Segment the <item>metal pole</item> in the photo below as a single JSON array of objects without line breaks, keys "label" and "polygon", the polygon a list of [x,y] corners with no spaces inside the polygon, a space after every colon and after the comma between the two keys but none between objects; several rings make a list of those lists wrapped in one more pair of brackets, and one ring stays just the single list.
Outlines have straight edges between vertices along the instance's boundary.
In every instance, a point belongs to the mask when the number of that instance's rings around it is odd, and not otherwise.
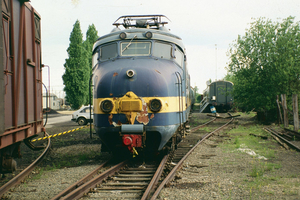
[{"label": "metal pole", "polygon": [[90,77],[89,84],[89,102],[90,108],[89,106],[90,112],[90,137],[92,140],[92,133],[91,118],[92,114],[91,113],[91,96],[92,98],[91,89],[91,84],[93,76],[93,73]]},{"label": "metal pole", "polygon": [[215,49],[216,63],[216,82],[217,80],[217,44],[215,44]]}]

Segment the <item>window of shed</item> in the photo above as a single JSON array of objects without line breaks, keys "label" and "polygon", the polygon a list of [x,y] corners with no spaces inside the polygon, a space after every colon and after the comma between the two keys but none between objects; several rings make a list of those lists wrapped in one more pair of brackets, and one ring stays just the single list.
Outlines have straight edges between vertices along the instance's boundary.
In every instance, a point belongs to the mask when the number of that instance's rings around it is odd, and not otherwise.
[{"label": "window of shed", "polygon": [[109,44],[101,47],[100,50],[100,61],[104,61],[112,59],[116,57],[117,57],[118,53],[117,52],[117,44],[115,43],[111,43],[113,44]]},{"label": "window of shed", "polygon": [[121,55],[124,56],[146,56],[150,55],[151,45],[151,43],[149,42],[122,42],[121,45]]}]

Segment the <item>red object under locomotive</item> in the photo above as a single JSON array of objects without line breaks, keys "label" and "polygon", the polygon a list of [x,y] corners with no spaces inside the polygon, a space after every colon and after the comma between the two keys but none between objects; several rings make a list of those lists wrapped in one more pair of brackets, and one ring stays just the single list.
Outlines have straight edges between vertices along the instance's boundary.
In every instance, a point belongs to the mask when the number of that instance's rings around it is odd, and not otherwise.
[{"label": "red object under locomotive", "polygon": [[40,21],[41,17],[29,3],[23,0],[1,0],[0,8],[2,15],[2,19],[0,25],[0,53],[1,57],[0,61],[1,67],[4,73],[0,73],[0,144],[0,173],[4,173],[13,170],[14,166],[12,158],[18,156],[21,142],[39,133],[44,132],[43,120],[42,97],[42,80],[41,47],[41,25]]}]

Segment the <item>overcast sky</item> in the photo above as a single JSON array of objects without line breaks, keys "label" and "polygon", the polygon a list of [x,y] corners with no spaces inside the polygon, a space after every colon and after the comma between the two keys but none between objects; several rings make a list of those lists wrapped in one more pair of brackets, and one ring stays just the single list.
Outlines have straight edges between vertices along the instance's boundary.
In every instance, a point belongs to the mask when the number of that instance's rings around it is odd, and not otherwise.
[{"label": "overcast sky", "polygon": [[[54,0],[50,1],[42,0],[31,0],[31,4],[38,12],[41,16],[42,20],[42,63],[50,66],[50,77],[51,91],[62,97],[63,83],[62,78],[65,60],[68,56],[66,50],[69,45],[69,37],[76,19],[80,20],[81,28],[85,40],[85,34],[89,25],[95,24],[99,36],[107,34],[113,29],[112,23],[120,16],[128,15],[162,14],[167,16],[172,21],[167,26],[172,33],[181,37],[186,48],[189,72],[191,76],[191,84],[198,87],[200,94],[206,87],[206,81],[210,79],[214,80],[223,78],[227,73],[225,69],[228,62],[228,57],[226,54],[230,45],[240,35],[244,35],[246,29],[249,28],[249,24],[260,17],[265,17],[274,21],[279,21],[290,16],[296,17],[296,21],[300,21],[300,0],[209,0],[152,0],[148,1],[136,0],[113,0],[109,1],[99,0]],[[43,71],[43,81],[47,86],[48,82],[47,69]]]}]

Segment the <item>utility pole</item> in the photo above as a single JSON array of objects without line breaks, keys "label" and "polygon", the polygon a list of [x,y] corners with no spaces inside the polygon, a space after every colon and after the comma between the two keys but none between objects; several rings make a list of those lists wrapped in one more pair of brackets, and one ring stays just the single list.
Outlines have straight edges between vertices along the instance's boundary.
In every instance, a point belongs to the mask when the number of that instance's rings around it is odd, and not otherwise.
[{"label": "utility pole", "polygon": [[215,50],[216,64],[216,82],[217,80],[217,44],[215,44]]}]

